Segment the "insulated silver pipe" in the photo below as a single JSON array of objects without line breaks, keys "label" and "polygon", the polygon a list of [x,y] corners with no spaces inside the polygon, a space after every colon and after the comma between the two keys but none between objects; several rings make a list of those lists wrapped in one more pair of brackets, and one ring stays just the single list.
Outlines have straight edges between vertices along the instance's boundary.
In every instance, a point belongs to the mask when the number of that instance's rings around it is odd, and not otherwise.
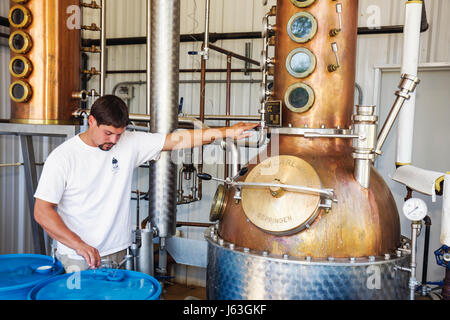
[{"label": "insulated silver pipe", "polygon": [[[150,128],[152,133],[169,134],[177,128],[178,120],[179,63],[180,19],[180,0],[151,0],[151,48],[150,53],[151,57],[150,70]],[[170,152],[162,152],[158,161],[152,162],[150,166],[149,215],[152,226],[157,228],[159,237],[172,237],[176,231],[176,208],[177,165],[172,161]]]},{"label": "insulated silver pipe", "polygon": [[230,152],[230,155],[231,163],[228,164],[231,165],[231,177],[235,177],[238,173],[240,169],[240,156],[239,151],[236,145],[233,140],[223,139],[225,140],[220,140],[220,145],[222,149],[226,152]]},{"label": "insulated silver pipe", "polygon": [[106,64],[107,66],[106,59],[106,0],[101,0],[101,44],[100,65],[101,63],[100,70],[100,96],[104,96],[105,95],[106,77]]}]

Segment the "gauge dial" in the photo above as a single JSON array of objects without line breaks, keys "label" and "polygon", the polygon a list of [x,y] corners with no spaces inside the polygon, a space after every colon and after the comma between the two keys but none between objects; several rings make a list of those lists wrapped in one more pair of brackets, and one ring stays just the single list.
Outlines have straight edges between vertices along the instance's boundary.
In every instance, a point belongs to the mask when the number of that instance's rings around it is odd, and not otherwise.
[{"label": "gauge dial", "polygon": [[406,217],[410,220],[415,221],[419,221],[421,220],[427,215],[428,211],[426,203],[421,199],[417,198],[410,198],[404,203],[403,208],[403,212]]}]

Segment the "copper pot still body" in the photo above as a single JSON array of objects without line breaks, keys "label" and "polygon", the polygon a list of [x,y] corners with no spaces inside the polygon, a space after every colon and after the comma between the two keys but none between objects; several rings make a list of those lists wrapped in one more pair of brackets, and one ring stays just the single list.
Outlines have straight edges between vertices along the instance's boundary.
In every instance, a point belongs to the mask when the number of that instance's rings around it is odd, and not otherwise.
[{"label": "copper pot still body", "polygon": [[11,122],[30,124],[74,124],[72,113],[79,107],[79,101],[72,96],[72,92],[80,92],[81,80],[80,74],[81,64],[81,31],[80,26],[73,23],[82,19],[74,15],[81,15],[80,0],[11,0],[10,5],[9,19],[11,28],[11,34],[9,43],[11,51],[10,71],[11,75],[10,97],[11,101]]},{"label": "copper pot still body", "polygon": [[[269,188],[257,189],[253,188],[243,189],[241,201],[234,201],[234,188],[229,190],[217,232],[221,238],[237,246],[278,256],[325,258],[330,257],[337,258],[379,256],[393,253],[400,245],[400,223],[396,204],[388,187],[381,176],[371,167],[369,188],[363,188],[354,178],[354,162],[352,156],[351,139],[333,138],[309,138],[283,134],[272,137],[265,153],[250,161],[248,174],[240,181],[271,182],[320,188],[333,189],[337,202],[332,204],[331,210],[321,209],[318,195],[307,195]],[[355,72],[358,11],[358,1],[352,0],[333,1],[329,0],[278,0],[276,10],[274,77],[274,89],[271,100],[282,100],[283,127],[302,128],[349,128],[354,107]],[[262,172],[275,162],[280,167],[266,174]],[[338,2],[342,6],[340,23],[337,7]],[[337,59],[331,44],[337,44]]]}]

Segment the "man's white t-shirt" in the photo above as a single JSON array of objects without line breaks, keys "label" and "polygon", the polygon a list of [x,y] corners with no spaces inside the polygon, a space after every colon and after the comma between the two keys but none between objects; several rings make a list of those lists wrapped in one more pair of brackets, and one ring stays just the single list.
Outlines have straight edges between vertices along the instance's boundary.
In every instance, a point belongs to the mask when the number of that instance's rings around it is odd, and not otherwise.
[{"label": "man's white t-shirt", "polygon": [[[117,144],[108,151],[103,151],[96,147],[92,147],[83,142],[78,135],[68,140],[53,150],[46,160],[34,197],[57,205],[57,211],[67,227],[89,245],[96,248],[102,257],[125,249],[131,245],[131,224],[130,205],[133,170],[147,161],[154,160],[158,157],[163,147],[167,135],[125,131],[121,136]],[[72,249],[58,242],[57,247],[58,254],[66,254],[73,259],[84,259]]]}]

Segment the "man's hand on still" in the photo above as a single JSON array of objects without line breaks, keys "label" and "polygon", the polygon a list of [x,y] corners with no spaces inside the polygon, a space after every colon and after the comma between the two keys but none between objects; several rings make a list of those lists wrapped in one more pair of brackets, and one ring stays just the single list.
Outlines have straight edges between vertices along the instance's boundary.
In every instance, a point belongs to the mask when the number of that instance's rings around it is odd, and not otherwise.
[{"label": "man's hand on still", "polygon": [[226,129],[226,138],[229,138],[237,140],[243,139],[248,137],[252,135],[254,133],[250,132],[245,132],[251,130],[260,125],[258,124],[260,123],[246,123],[240,122]]}]

